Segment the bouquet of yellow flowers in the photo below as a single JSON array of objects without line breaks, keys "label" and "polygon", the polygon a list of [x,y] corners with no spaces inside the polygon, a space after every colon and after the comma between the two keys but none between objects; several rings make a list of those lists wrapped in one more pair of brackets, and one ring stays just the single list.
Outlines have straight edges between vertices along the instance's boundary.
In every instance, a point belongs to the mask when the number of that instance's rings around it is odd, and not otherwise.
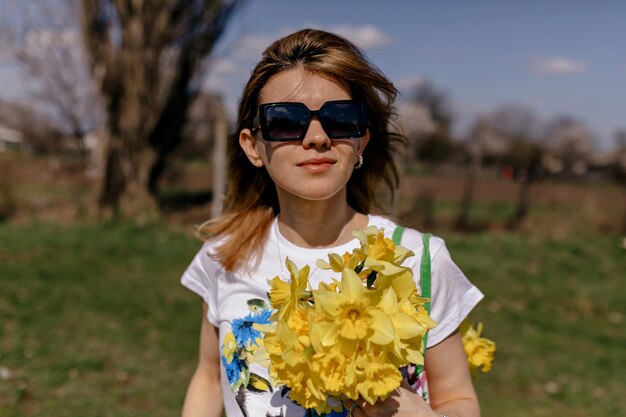
[{"label": "bouquet of yellow flowers", "polygon": [[289,387],[291,399],[308,409],[313,409],[319,414],[342,410],[341,399],[356,399],[360,397],[372,404],[385,398],[400,385],[402,378],[399,368],[410,364],[423,365],[424,335],[437,324],[430,318],[424,304],[430,300],[421,297],[414,282],[412,270],[401,265],[406,258],[414,255],[411,251],[396,245],[375,226],[354,233],[361,246],[343,255],[329,253],[328,261],[318,260],[317,267],[339,273],[341,278],[312,289],[308,279],[310,267],[305,265],[301,270],[287,258],[286,265],[292,278],[288,283],[276,277],[268,281],[271,287],[269,298],[274,311],[269,324],[256,323],[253,327],[264,334],[262,346],[256,356],[269,356],[269,373],[274,382]]}]

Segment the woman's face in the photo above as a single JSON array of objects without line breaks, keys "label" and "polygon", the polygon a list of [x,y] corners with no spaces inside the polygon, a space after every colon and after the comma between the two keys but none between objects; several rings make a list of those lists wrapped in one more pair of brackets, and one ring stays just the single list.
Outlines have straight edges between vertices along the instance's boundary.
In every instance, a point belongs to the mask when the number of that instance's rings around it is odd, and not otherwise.
[{"label": "woman's face", "polygon": [[[253,164],[259,167],[265,166],[277,189],[281,204],[291,198],[296,198],[315,201],[327,200],[333,197],[340,197],[339,193],[345,193],[345,188],[360,154],[362,153],[369,139],[369,130],[363,138],[353,139],[330,140],[317,118],[312,118],[303,141],[279,142],[264,141],[259,130],[254,135],[246,128],[240,135],[240,143]],[[260,104],[282,102],[302,102],[311,110],[317,110],[327,101],[351,99],[349,87],[335,80],[306,71],[300,68],[296,68],[275,74],[260,91]]]}]

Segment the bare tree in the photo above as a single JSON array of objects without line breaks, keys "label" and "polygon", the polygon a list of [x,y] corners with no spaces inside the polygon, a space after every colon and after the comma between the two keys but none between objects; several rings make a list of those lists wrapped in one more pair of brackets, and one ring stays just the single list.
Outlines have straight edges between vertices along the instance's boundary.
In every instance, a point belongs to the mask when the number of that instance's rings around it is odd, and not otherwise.
[{"label": "bare tree", "polygon": [[38,114],[48,114],[55,128],[74,139],[74,146],[84,153],[84,139],[86,134],[102,122],[102,115],[99,109],[96,93],[88,69],[77,24],[76,10],[71,4],[58,0],[46,0],[35,2],[27,2],[16,0],[7,0],[4,6],[7,20],[0,23],[0,47],[4,52],[3,61],[16,67],[22,76],[27,95],[21,99],[27,101]]},{"label": "bare tree", "polygon": [[504,105],[496,110],[490,115],[496,134],[506,140],[506,147],[499,158],[500,165],[511,167],[514,173],[514,178],[520,185],[516,210],[508,221],[508,227],[514,229],[518,227],[528,215],[531,206],[530,193],[533,185],[540,180],[543,174],[542,161],[544,153],[540,138],[542,125],[530,108],[518,104]]},{"label": "bare tree", "polygon": [[409,97],[410,102],[419,108],[423,108],[427,109],[433,127],[422,132],[418,139],[419,143],[417,147],[417,157],[423,160],[435,162],[440,162],[449,159],[452,155],[454,148],[452,133],[453,115],[451,103],[446,93],[429,82],[424,82],[417,85]]},{"label": "bare tree", "polygon": [[100,208],[105,215],[120,210],[126,214],[144,213],[155,206],[154,198],[158,192],[158,184],[171,153],[181,141],[185,118],[190,104],[198,93],[207,68],[207,58],[241,0],[148,0],[128,2],[109,0],[82,0],[82,25],[85,44],[89,54],[92,74],[98,81],[107,116],[105,162],[99,201]]},{"label": "bare tree", "polygon": [[478,171],[483,164],[502,166],[506,166],[513,169],[515,178],[520,184],[520,191],[516,211],[508,223],[509,227],[516,228],[527,215],[530,207],[530,188],[540,177],[543,151],[540,144],[539,135],[542,126],[530,108],[517,104],[509,104],[497,108],[489,114],[479,118],[472,124],[466,141],[467,153],[467,170],[460,213],[455,226],[460,229],[468,229],[470,225],[469,219]]},{"label": "bare tree", "polygon": [[531,138],[535,120],[531,111],[524,106],[509,104],[497,108],[489,114],[477,118],[470,127],[468,136],[465,141],[466,147],[466,168],[465,181],[461,205],[461,209],[456,221],[456,228],[460,230],[466,230],[470,228],[470,213],[473,202],[475,185],[480,168],[484,165],[492,165],[500,163],[515,141],[525,141]]},{"label": "bare tree", "polygon": [[470,129],[468,137],[466,140],[466,173],[460,212],[456,220],[455,228],[459,230],[468,230],[470,227],[470,213],[473,202],[475,186],[479,170],[482,165],[485,155],[492,156],[502,152],[506,140],[497,134],[491,120],[486,117],[480,117],[475,120]]},{"label": "bare tree", "polygon": [[626,238],[626,129],[620,129],[616,131],[614,136],[616,149],[615,179],[622,187],[624,191],[623,204],[623,211],[620,234]]},{"label": "bare tree", "polygon": [[581,121],[569,116],[559,116],[548,122],[546,126],[545,132],[548,148],[552,156],[558,159],[561,163],[563,167],[563,173],[571,175],[583,175],[587,170],[590,154],[594,146],[595,140],[592,133],[588,127]]}]

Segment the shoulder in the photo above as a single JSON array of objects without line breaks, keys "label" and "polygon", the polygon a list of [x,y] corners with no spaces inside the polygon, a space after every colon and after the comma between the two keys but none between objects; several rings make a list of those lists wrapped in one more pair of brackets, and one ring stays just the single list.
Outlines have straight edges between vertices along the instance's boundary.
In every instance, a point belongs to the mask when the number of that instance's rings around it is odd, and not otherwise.
[{"label": "shoulder", "polygon": [[211,240],[213,241],[206,241],[202,243],[199,249],[196,253],[189,267],[187,272],[194,272],[197,274],[210,275],[214,276],[224,269],[222,265],[216,257],[217,249],[220,245],[219,241]]},{"label": "shoulder", "polygon": [[[385,236],[391,238],[394,232],[397,227],[403,227],[404,231],[402,236],[401,245],[402,246],[413,251],[416,255],[422,252],[424,247],[423,240],[424,233],[415,229],[409,227],[405,227],[386,217],[378,215],[370,215],[370,225],[385,229]],[[429,250],[431,258],[436,258],[440,254],[450,257],[445,247],[445,241],[438,236],[430,235],[429,239]]]}]

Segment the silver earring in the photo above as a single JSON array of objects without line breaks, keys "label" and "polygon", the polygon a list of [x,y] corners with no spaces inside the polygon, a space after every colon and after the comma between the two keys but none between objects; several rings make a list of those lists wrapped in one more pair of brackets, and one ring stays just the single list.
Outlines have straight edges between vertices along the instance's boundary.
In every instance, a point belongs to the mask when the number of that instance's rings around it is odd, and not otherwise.
[{"label": "silver earring", "polygon": [[354,167],[354,169],[358,169],[362,167],[363,165],[363,156],[361,155],[359,155],[357,161],[357,162]]}]

